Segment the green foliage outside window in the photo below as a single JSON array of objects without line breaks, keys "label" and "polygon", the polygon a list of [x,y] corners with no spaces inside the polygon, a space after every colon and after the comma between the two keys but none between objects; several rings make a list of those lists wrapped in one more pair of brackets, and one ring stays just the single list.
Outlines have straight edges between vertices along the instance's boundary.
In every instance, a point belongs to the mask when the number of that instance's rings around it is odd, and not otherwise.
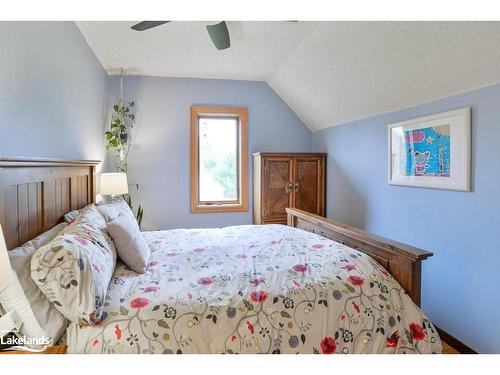
[{"label": "green foliage outside window", "polygon": [[204,166],[207,172],[210,172],[214,180],[220,184],[224,189],[224,197],[237,197],[237,191],[236,193],[237,184],[236,177],[237,179],[236,168],[236,162],[235,158],[233,154],[228,154],[230,155],[225,155],[223,161],[218,163],[212,159],[204,159]]}]

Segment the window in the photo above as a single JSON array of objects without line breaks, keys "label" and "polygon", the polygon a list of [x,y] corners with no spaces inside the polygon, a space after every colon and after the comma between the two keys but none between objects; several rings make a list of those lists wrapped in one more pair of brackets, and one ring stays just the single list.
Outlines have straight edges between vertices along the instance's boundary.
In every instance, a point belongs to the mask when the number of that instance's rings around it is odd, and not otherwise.
[{"label": "window", "polygon": [[248,127],[247,123],[248,113],[246,108],[199,107],[194,105],[191,109],[191,212],[225,212],[248,211]]}]

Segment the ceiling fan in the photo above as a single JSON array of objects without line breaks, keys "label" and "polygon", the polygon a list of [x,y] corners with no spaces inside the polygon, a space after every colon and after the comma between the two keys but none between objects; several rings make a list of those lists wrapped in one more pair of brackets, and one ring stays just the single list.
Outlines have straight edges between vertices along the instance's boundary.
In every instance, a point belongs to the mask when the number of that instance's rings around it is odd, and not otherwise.
[{"label": "ceiling fan", "polygon": [[[210,37],[213,43],[218,50],[226,49],[230,47],[230,38],[228,29],[225,20],[219,23],[214,25],[206,25],[207,30]],[[131,29],[138,31],[144,31],[170,22],[172,21],[143,21],[131,26]]]}]

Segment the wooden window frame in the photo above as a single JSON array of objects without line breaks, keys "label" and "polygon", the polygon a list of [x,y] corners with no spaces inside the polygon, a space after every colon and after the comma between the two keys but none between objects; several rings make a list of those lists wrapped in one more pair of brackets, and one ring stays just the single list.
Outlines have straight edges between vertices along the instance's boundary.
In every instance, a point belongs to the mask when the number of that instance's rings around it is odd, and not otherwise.
[{"label": "wooden window frame", "polygon": [[[248,109],[243,107],[227,107],[191,106],[191,121],[190,125],[191,137],[190,187],[190,204],[192,213],[215,212],[244,212],[248,211],[248,115]],[[238,136],[238,199],[237,203],[231,203],[217,202],[209,204],[204,204],[199,201],[199,150],[198,125],[200,117],[237,117],[239,121]]]}]

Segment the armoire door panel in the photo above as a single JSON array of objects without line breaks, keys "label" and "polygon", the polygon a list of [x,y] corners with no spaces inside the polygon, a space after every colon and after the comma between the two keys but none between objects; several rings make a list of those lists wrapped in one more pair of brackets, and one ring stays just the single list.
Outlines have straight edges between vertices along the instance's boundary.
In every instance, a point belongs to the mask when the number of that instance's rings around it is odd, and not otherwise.
[{"label": "armoire door panel", "polygon": [[294,199],[293,203],[294,207],[302,210],[320,215],[322,215],[322,202],[323,194],[322,189],[323,185],[322,166],[322,159],[316,158],[295,158],[294,163],[295,174],[294,189]]},{"label": "armoire door panel", "polygon": [[292,159],[266,159],[264,162],[264,171],[262,191],[263,191],[262,214],[263,219],[273,219],[286,218],[285,207],[291,207],[291,186],[293,169],[292,168]]},{"label": "armoire door panel", "polygon": [[288,153],[260,152],[254,154],[254,192],[253,197],[254,201],[253,208],[254,224],[271,224],[275,223],[286,224],[287,217],[285,209],[289,207],[296,207],[319,215],[324,216],[325,194],[325,153]]}]

